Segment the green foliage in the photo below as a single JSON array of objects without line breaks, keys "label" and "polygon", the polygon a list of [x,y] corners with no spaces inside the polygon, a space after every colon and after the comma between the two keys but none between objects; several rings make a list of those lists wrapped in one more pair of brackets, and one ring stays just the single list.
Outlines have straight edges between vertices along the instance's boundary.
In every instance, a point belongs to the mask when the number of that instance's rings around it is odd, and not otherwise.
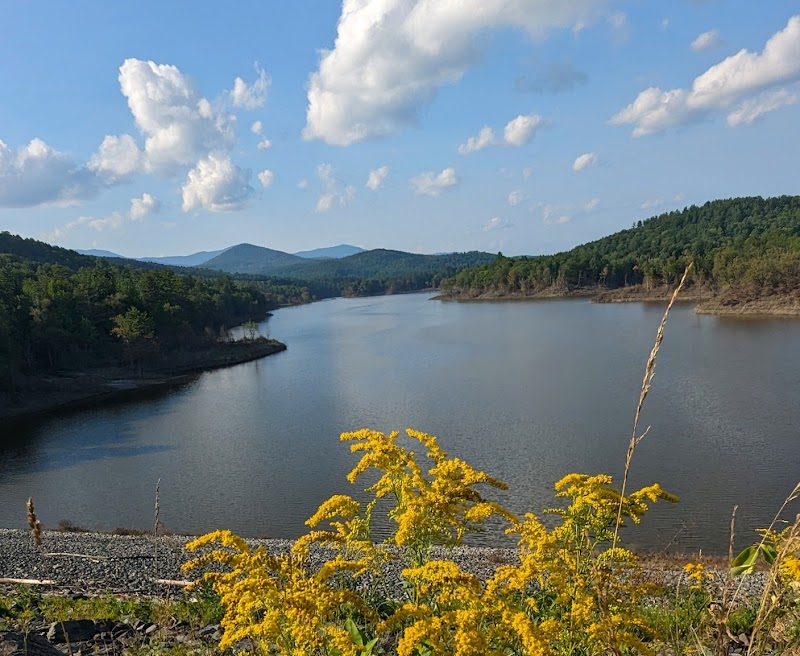
[{"label": "green foliage", "polygon": [[182,274],[154,265],[152,270],[114,264],[105,259],[84,257],[31,240],[25,240],[2,233],[0,241],[16,251],[37,258],[33,260],[0,253],[0,391],[15,394],[19,377],[53,371],[122,364],[126,361],[155,359],[160,351],[181,352],[209,346],[230,328],[249,320],[263,320],[271,309],[284,304],[309,300],[308,290],[294,283],[290,285],[274,284],[268,281],[234,281],[229,276],[201,277]]},{"label": "green foliage", "polygon": [[653,217],[639,223],[634,227],[559,254],[526,258],[510,258],[499,255],[493,262],[466,269],[441,283],[442,291],[448,295],[472,297],[487,293],[531,295],[546,291],[565,292],[577,289],[616,288],[637,284],[651,287],[676,283],[689,262],[695,262],[692,282],[710,286],[717,292],[733,287],[752,296],[800,288],[800,196],[782,196],[774,198],[749,197],[714,201]]}]

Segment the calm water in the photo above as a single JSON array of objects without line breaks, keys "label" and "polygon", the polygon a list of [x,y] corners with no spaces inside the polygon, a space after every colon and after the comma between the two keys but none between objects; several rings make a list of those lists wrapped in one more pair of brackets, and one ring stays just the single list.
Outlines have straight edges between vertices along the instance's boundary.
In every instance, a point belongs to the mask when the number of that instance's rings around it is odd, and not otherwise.
[{"label": "calm water", "polygon": [[[355,461],[338,433],[366,426],[386,431],[409,426],[438,435],[446,449],[508,482],[511,490],[497,497],[518,512],[552,505],[552,483],[569,471],[620,473],[645,363],[663,308],[657,305],[596,305],[583,300],[457,304],[429,301],[426,294],[361,299],[338,299],[279,311],[268,321],[269,334],[288,343],[288,351],[256,362],[204,374],[185,386],[129,400],[0,428],[0,526],[24,527],[24,501],[32,494],[45,527],[64,519],[92,528],[151,527],[155,484],[161,478],[161,517],[171,530],[198,533],[223,526],[249,536],[294,537],[304,530],[303,522],[331,493],[351,491],[343,477]],[[765,524],[800,477],[800,322],[773,320],[725,320],[694,315],[688,307],[676,307],[669,325],[642,423],[653,427],[635,454],[632,482],[639,485],[657,481],[681,497],[681,504],[659,506],[627,540],[642,547],[726,550],[730,511],[737,504],[741,541],[751,540],[753,526]],[[491,544],[499,539],[485,534],[475,541]]]}]

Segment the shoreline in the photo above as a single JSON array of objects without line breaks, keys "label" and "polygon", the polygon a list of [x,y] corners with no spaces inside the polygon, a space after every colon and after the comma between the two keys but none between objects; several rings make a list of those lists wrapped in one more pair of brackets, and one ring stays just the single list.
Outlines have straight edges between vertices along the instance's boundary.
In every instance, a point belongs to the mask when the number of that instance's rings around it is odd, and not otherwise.
[{"label": "shoreline", "polygon": [[0,405],[0,423],[28,419],[56,411],[89,406],[99,401],[117,400],[165,387],[178,386],[205,372],[254,361],[285,350],[287,346],[276,339],[253,343],[236,342],[221,349],[215,348],[191,355],[202,359],[164,367],[154,371],[145,371],[143,376],[137,377],[127,368],[108,368],[38,377],[30,381],[27,400],[19,405],[5,399]]},{"label": "shoreline", "polygon": [[[34,548],[28,530],[0,528],[0,578],[49,581],[43,588],[54,592],[65,591],[98,594],[108,592],[119,595],[160,596],[170,587],[161,581],[182,581],[188,576],[179,569],[181,564],[194,556],[185,549],[185,544],[197,536],[171,535],[154,537],[150,535],[118,535],[113,533],[44,531],[42,549]],[[518,562],[517,548],[464,546],[434,548],[434,557],[453,561],[483,580],[490,578],[497,566]],[[727,557],[692,553],[668,554],[653,552],[640,552],[642,567],[654,577],[672,580],[683,577],[683,565],[687,562],[702,562],[711,569],[723,572],[727,567]],[[263,547],[273,555],[286,553],[295,541],[287,539],[244,538],[251,547]],[[404,565],[402,557],[388,561],[385,573],[392,592],[400,590],[400,573]],[[330,547],[317,546],[312,549],[312,567],[318,567],[335,553]],[[750,580],[759,588],[763,574],[756,573]],[[0,584],[0,591],[12,588],[12,584]]]},{"label": "shoreline", "polygon": [[[775,295],[752,299],[740,299],[730,294],[716,294],[707,289],[691,287],[676,299],[676,303],[692,303],[696,314],[710,315],[731,318],[769,319],[773,318],[796,319],[800,318],[800,294]],[[478,296],[446,296],[441,294],[430,299],[445,302],[474,302],[529,301],[580,298],[590,298],[592,303],[610,304],[615,303],[666,303],[670,300],[674,287],[661,287],[651,290],[645,290],[638,285],[611,290],[584,289],[565,291],[547,290],[533,294],[507,294],[485,293]]]}]

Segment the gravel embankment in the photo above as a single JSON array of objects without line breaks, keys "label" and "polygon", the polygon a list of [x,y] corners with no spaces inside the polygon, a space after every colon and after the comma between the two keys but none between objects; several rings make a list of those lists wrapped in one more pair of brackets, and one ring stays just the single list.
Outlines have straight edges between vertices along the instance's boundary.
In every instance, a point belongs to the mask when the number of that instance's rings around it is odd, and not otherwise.
[{"label": "gravel embankment", "polygon": [[[33,579],[53,581],[47,588],[55,591],[90,594],[112,593],[129,595],[160,596],[174,587],[157,581],[162,580],[187,580],[187,574],[181,571],[181,565],[193,556],[183,548],[192,537],[178,536],[160,537],[156,540],[147,536],[124,536],[94,533],[71,533],[44,531],[42,548],[33,547],[28,531],[0,528],[0,578]],[[464,569],[484,580],[493,574],[497,566],[516,562],[516,551],[512,549],[461,547],[434,552],[435,557],[454,561]],[[401,560],[393,560],[386,564],[382,581],[370,581],[369,586],[382,589],[376,591],[394,597],[401,594],[400,571],[407,565]],[[678,567],[650,562],[645,558],[644,566],[654,580],[670,585],[688,586],[684,573]],[[735,580],[743,597],[757,597],[763,588],[764,573]],[[271,554],[285,553],[293,543],[288,540],[246,540],[252,546],[264,546]],[[311,555],[311,567],[316,568],[333,555],[329,549],[314,549]]]}]

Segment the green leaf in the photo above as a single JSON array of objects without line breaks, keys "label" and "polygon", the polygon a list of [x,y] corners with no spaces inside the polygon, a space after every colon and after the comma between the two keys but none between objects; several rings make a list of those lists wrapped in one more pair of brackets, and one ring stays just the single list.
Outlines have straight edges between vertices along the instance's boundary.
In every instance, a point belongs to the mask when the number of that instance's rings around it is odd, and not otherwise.
[{"label": "green leaf", "polygon": [[750,574],[754,571],[756,561],[760,550],[759,549],[758,545],[751,545],[742,551],[734,560],[732,564],[731,571],[731,576],[738,576],[743,573]]},{"label": "green leaf", "polygon": [[361,632],[355,622],[351,618],[347,618],[345,622],[344,627],[348,632],[351,638],[355,644],[361,647],[364,647],[364,641],[363,636]]},{"label": "green leaf", "polygon": [[773,565],[777,557],[777,550],[774,544],[768,543],[770,544],[763,544],[761,547],[761,551],[764,559],[768,564]]}]

